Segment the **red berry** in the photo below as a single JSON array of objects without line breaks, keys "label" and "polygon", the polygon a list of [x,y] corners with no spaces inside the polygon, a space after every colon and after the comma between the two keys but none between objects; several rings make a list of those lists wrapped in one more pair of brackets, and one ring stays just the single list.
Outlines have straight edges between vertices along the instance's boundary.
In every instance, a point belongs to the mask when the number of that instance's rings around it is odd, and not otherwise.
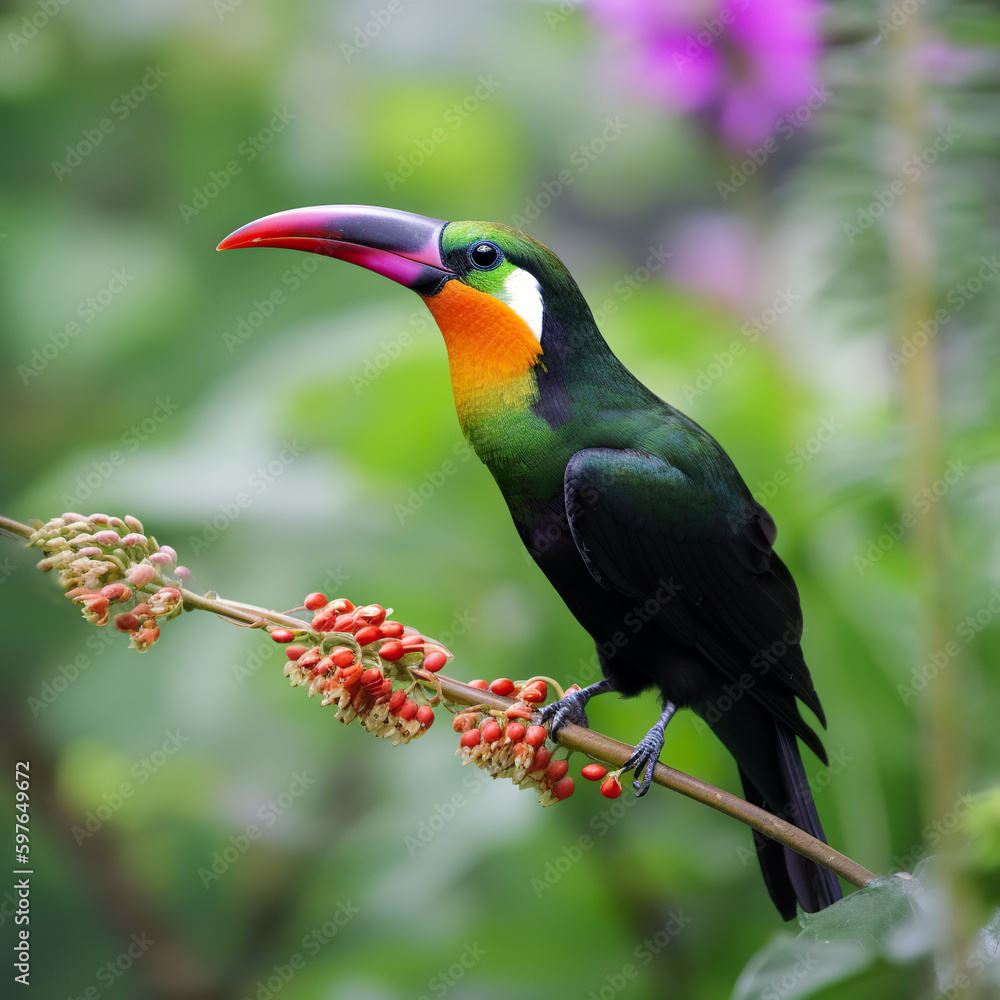
[{"label": "red berry", "polygon": [[425,730],[430,727],[434,720],[434,713],[432,708],[428,705],[421,705],[416,712],[416,719]]},{"label": "red berry", "polygon": [[136,632],[140,627],[140,622],[137,616],[128,612],[115,615],[114,621],[114,625],[116,629],[122,632]]},{"label": "red berry", "polygon": [[517,742],[523,740],[525,733],[525,728],[523,724],[518,722],[509,722],[505,730],[505,736],[512,741]]},{"label": "red berry", "polygon": [[298,661],[300,669],[309,669],[318,664],[321,658],[321,653],[319,647],[313,647],[302,654]]},{"label": "red berry", "polygon": [[361,628],[355,633],[355,638],[359,645],[364,646],[382,637],[378,627],[369,625]]},{"label": "red berry", "polygon": [[573,778],[569,776],[565,776],[552,787],[552,792],[556,799],[561,801],[572,795],[575,789],[575,783]]},{"label": "red berry", "polygon": [[338,667],[344,668],[349,667],[354,663],[355,655],[353,651],[347,647],[343,646],[337,646],[332,649],[329,655],[334,664]]},{"label": "red berry", "polygon": [[584,778],[591,781],[596,781],[604,778],[607,772],[605,767],[595,763],[583,767],[581,773]]},{"label": "red berry", "polygon": [[313,668],[315,673],[321,675],[328,673],[334,665],[331,659],[328,656],[321,659]]},{"label": "red berry", "polygon": [[545,778],[550,781],[558,781],[566,775],[569,765],[567,759],[563,759],[552,762],[545,771]]},{"label": "red berry", "polygon": [[405,720],[409,720],[417,715],[418,707],[415,701],[407,699],[398,711],[399,717]]},{"label": "red berry", "polygon": [[512,680],[508,678],[498,678],[491,682],[488,688],[492,693],[503,696],[510,695],[513,691],[515,686]]},{"label": "red berry", "polygon": [[286,628],[276,628],[271,630],[271,637],[275,642],[282,643],[288,643],[292,641],[294,637],[294,633],[290,630]]},{"label": "red berry", "polygon": [[531,766],[531,773],[546,769],[549,765],[553,752],[545,748],[541,748],[536,751],[533,763]]},{"label": "red berry", "polygon": [[406,693],[402,688],[392,693],[388,703],[389,712],[397,713],[406,701]]},{"label": "red berry", "polygon": [[618,778],[614,776],[610,776],[604,781],[600,787],[600,793],[605,797],[612,799],[618,798],[621,794],[622,788]]},{"label": "red berry", "polygon": [[397,639],[402,637],[404,633],[404,627],[401,622],[393,621],[383,621],[380,627],[381,632],[384,637]]},{"label": "red berry", "polygon": [[447,663],[447,657],[443,652],[437,651],[432,651],[424,656],[421,666],[429,672],[435,672],[441,669]]},{"label": "red berry", "polygon": [[338,614],[330,609],[320,611],[311,619],[311,627],[315,630],[321,632],[333,631]]},{"label": "red berry", "polygon": [[399,660],[404,654],[403,644],[394,639],[383,642],[379,649],[379,655],[384,659],[391,662]]},{"label": "red berry", "polygon": [[375,604],[363,607],[356,612],[358,618],[363,619],[372,625],[379,625],[384,621],[386,613],[386,609],[379,605]]},{"label": "red berry", "polygon": [[342,669],[340,677],[344,687],[357,687],[364,669],[360,662]]},{"label": "red berry", "polygon": [[509,718],[530,719],[532,715],[532,710],[525,705],[521,704],[515,704],[505,710],[505,713]]},{"label": "red berry", "polygon": [[339,614],[333,621],[332,631],[343,632],[354,632],[357,626],[357,623],[353,614]]},{"label": "red berry", "polygon": [[541,680],[535,680],[521,689],[519,696],[520,700],[530,703],[541,703],[547,698],[547,685],[545,681]]},{"label": "red berry", "polygon": [[463,733],[460,739],[460,746],[471,748],[477,746],[481,740],[481,731],[477,728],[473,728]]},{"label": "red berry", "polygon": [[327,599],[322,593],[314,592],[306,596],[304,603],[305,608],[309,610],[316,611],[323,607],[327,604]]},{"label": "red berry", "polygon": [[487,690],[489,686],[488,682],[482,679],[476,679],[469,682],[468,686],[481,690]]},{"label": "red berry", "polygon": [[377,693],[377,697],[380,702],[385,702],[389,700],[393,692],[393,684],[391,678],[384,678],[380,689]]},{"label": "red berry", "polygon": [[491,718],[482,725],[482,737],[485,743],[493,743],[501,738],[501,730],[499,725],[496,720]]},{"label": "red berry", "polygon": [[547,738],[547,732],[544,727],[535,725],[528,727],[525,738],[525,742],[530,746],[538,748],[543,745]]},{"label": "red berry", "polygon": [[330,610],[338,614],[345,614],[355,610],[354,604],[348,599],[341,598],[330,601]]},{"label": "red berry", "polygon": [[299,644],[293,644],[286,647],[286,655],[289,660],[298,660],[307,650],[306,646]]},{"label": "red berry", "polygon": [[361,682],[366,688],[377,684],[378,687],[381,687],[383,676],[381,670],[377,667],[373,667],[364,671],[361,678]]}]

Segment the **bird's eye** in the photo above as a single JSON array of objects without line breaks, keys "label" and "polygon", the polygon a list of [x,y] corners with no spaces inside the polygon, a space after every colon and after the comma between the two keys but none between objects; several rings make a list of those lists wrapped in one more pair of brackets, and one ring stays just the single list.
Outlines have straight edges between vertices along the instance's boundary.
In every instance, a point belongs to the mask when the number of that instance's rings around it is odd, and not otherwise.
[{"label": "bird's eye", "polygon": [[468,253],[469,262],[478,270],[491,270],[497,267],[503,260],[503,255],[501,251],[495,244],[488,242],[479,242],[471,247]]}]

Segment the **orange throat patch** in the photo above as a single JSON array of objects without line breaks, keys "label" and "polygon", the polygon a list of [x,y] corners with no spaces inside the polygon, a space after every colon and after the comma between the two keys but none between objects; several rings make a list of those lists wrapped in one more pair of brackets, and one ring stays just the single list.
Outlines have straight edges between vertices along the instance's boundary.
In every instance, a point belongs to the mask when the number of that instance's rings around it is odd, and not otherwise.
[{"label": "orange throat patch", "polygon": [[532,369],[541,356],[541,347],[532,330],[517,312],[493,296],[452,279],[437,294],[423,299],[443,334],[448,353],[451,378],[456,407],[462,425],[483,411],[498,407],[524,409],[537,400],[538,390]]}]

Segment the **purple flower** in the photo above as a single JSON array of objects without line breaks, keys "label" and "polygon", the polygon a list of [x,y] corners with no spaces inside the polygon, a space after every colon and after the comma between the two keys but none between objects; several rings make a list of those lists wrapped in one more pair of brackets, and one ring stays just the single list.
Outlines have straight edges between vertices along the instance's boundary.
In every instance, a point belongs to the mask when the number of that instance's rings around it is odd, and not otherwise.
[{"label": "purple flower", "polygon": [[820,0],[593,0],[586,7],[613,44],[621,50],[623,75],[632,86],[681,113],[704,112],[711,116],[722,139],[736,148],[765,141],[774,131],[783,116],[805,102],[818,82],[817,65],[821,49]]}]

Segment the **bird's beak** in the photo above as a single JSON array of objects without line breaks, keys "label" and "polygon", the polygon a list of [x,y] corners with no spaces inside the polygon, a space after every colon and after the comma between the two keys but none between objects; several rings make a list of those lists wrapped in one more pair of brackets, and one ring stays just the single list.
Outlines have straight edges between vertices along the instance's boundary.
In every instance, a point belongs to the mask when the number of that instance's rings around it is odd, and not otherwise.
[{"label": "bird's beak", "polygon": [[447,222],[388,208],[352,205],[335,205],[299,208],[273,214],[247,224],[226,237],[218,246],[218,250],[251,247],[277,247],[295,249],[329,256],[359,265],[389,278],[425,296],[434,295],[455,274],[444,265],[441,256],[441,233]]}]

